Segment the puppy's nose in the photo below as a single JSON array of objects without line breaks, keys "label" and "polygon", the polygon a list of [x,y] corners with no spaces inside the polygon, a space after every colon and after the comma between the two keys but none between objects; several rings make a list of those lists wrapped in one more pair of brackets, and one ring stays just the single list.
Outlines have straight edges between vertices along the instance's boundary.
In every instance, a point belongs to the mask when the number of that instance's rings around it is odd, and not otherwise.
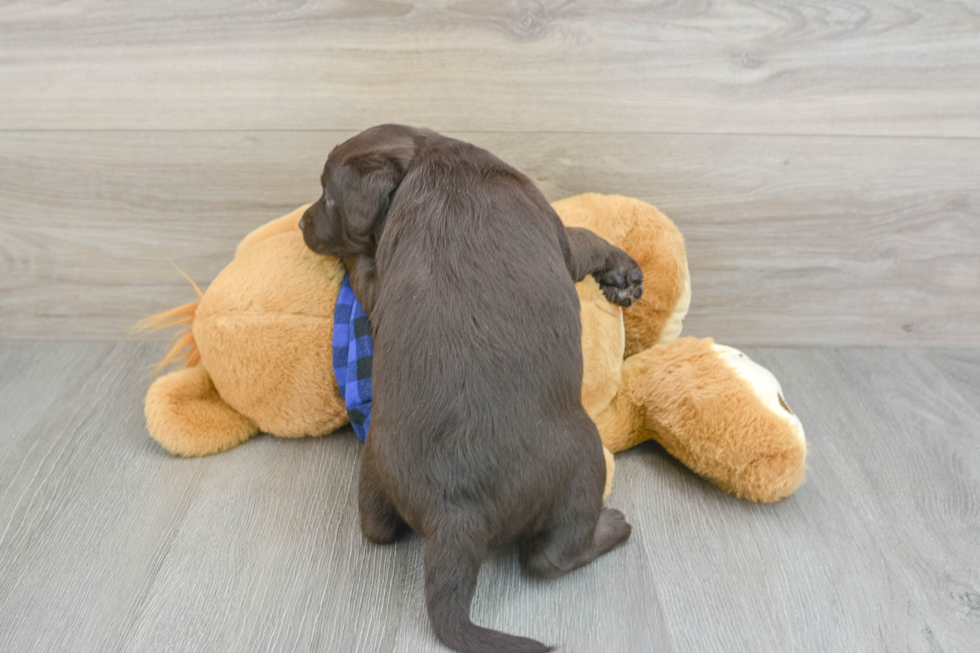
[{"label": "puppy's nose", "polygon": [[298,224],[300,230],[304,230],[305,218],[305,216],[301,218]]}]

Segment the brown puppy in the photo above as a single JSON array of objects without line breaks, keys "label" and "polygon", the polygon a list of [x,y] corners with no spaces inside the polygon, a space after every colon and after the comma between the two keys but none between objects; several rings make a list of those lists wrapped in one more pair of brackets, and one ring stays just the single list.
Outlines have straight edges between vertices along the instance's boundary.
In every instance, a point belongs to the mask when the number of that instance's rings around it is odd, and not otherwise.
[{"label": "brown puppy", "polygon": [[409,527],[423,538],[427,610],[438,637],[450,648],[468,652],[551,651],[541,643],[473,625],[468,614],[486,548],[518,541],[526,570],[543,577],[554,578],[585,564],[627,540],[631,531],[621,512],[601,507],[605,472],[600,436],[581,405],[582,362],[579,302],[573,283],[592,273],[611,300],[629,306],[642,292],[640,267],[628,255],[583,229],[567,229],[529,179],[486,151],[427,130],[385,124],[365,131],[332,150],[322,175],[323,195],[300,222],[306,244],[316,252],[346,258],[355,292],[371,317],[374,341],[372,422],[362,458],[359,489],[360,526],[367,540],[388,544]]}]

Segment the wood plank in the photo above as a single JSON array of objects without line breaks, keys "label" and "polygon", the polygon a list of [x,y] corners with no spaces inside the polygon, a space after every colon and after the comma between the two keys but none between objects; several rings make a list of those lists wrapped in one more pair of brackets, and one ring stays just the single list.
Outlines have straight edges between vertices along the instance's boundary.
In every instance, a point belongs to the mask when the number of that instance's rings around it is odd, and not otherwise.
[{"label": "wood plank", "polygon": [[111,344],[97,343],[81,346],[75,343],[52,342],[27,346],[0,344],[0,411],[2,429],[0,440],[8,454],[0,457],[0,492],[6,490],[23,471],[22,460],[32,451],[45,445],[32,435],[34,426],[40,421],[47,420],[49,411],[57,411],[64,397],[80,390],[81,382],[101,366],[112,348]]},{"label": "wood plank", "polygon": [[781,133],[980,137],[980,4],[973,0],[929,4],[907,0],[863,0],[846,4],[725,1],[706,3],[569,2],[554,0],[484,3],[462,0],[411,3],[350,0],[322,3],[235,2],[218,0],[175,8],[167,3],[127,3],[114,0],[73,0],[55,3],[5,3],[0,11],[0,89],[0,129],[357,129],[387,121],[415,123],[443,130],[704,133]]},{"label": "wood plank", "polygon": [[[788,400],[804,423],[809,439],[808,479],[798,492],[782,503],[767,506],[738,502],[709,485],[692,480],[688,471],[654,447],[637,448],[617,458],[617,479],[644,473],[644,497],[624,509],[634,522],[648,527],[633,533],[656,563],[652,574],[674,643],[680,650],[851,650],[968,651],[980,637],[980,624],[972,616],[980,580],[975,552],[980,530],[976,516],[980,505],[980,438],[973,415],[956,410],[901,350],[861,349],[751,349],[746,352],[780,377]],[[627,466],[635,458],[649,469]]]},{"label": "wood plank", "polygon": [[[149,378],[147,365],[161,346],[131,343],[121,346],[93,343],[78,345],[27,343],[0,346],[3,353],[36,363],[13,387],[19,409],[37,412],[40,418],[24,431],[10,428],[18,411],[0,412],[0,466],[5,480],[0,486],[0,650],[103,650],[115,647],[125,630],[127,614],[139,603],[169,547],[173,522],[178,523],[210,460],[190,461],[178,471],[144,434],[140,399]],[[8,379],[13,367],[0,368],[0,378]],[[56,401],[44,397],[56,388]]]},{"label": "wood plank", "polygon": [[954,350],[939,350],[926,357],[920,353],[914,360],[922,360],[935,369],[944,377],[944,385],[950,392],[958,395],[961,400],[956,406],[957,410],[973,411],[976,415],[978,425],[980,425],[980,351],[972,350],[952,349]]},{"label": "wood plank", "polygon": [[[0,344],[0,360],[34,358],[39,372],[24,376],[13,366],[0,368],[0,382],[17,381],[25,399],[49,382],[45,372],[57,367],[76,384],[61,393],[54,409],[21,439],[40,443],[32,448],[9,446],[7,412],[0,423],[2,468],[18,469],[0,497],[0,650],[50,650],[233,651],[252,650],[441,651],[424,614],[421,568],[421,541],[414,537],[389,548],[364,543],[357,525],[356,490],[358,443],[349,430],[324,438],[296,441],[261,438],[218,457],[185,461],[167,456],[146,436],[140,416],[147,366],[159,353],[159,345],[92,343],[72,346],[25,342]],[[604,564],[554,584],[520,579],[512,552],[498,552],[489,560],[482,577],[473,617],[488,625],[576,642],[640,643],[645,649],[662,637],[622,628],[622,623],[601,617],[612,600],[621,616],[665,630],[650,613],[643,586],[623,586]]]},{"label": "wood plank", "polygon": [[[975,403],[963,402],[963,394],[980,384],[980,377],[943,378],[935,366],[952,356],[980,372],[980,353],[976,350],[903,350],[869,348],[844,350],[806,350],[787,357],[774,349],[751,353],[780,377],[794,407],[809,403],[812,425],[808,463],[812,473],[820,464],[825,470],[818,476],[811,473],[808,486],[819,482],[835,495],[825,524],[843,538],[851,536],[839,520],[830,527],[836,513],[851,513],[855,519],[851,533],[867,532],[890,571],[889,589],[896,598],[892,616],[896,630],[908,632],[911,650],[969,651],[980,641],[980,620],[976,619],[980,582],[980,559],[976,555],[980,532],[980,414]],[[870,566],[853,575],[854,580],[868,581]],[[829,473],[838,476],[838,482],[824,480]],[[823,461],[811,454],[825,451]],[[904,593],[909,597],[904,603],[896,599]],[[883,591],[878,592],[875,600],[882,602]]]},{"label": "wood plank", "polygon": [[[674,219],[687,238],[694,295],[686,332],[736,344],[980,345],[980,140],[600,134],[528,134],[452,132],[493,151],[529,174],[551,200],[587,191],[632,195],[657,204]],[[168,261],[175,262],[201,284],[207,284],[228,262],[238,241],[251,229],[318,195],[317,177],[328,150],[353,132],[84,133],[0,132],[0,338],[119,339],[138,318],[194,299],[191,290]]]},{"label": "wood plank", "polygon": [[[808,481],[789,500],[771,506],[741,502],[699,479],[655,446],[643,445],[618,456],[617,480],[610,503],[628,513],[634,536],[623,548],[556,582],[526,578],[511,551],[493,552],[482,571],[472,616],[480,624],[529,635],[573,651],[890,650],[967,652],[980,637],[975,605],[980,579],[975,552],[980,532],[980,435],[977,409],[963,398],[980,384],[978,352],[880,349],[752,349],[746,352],[781,378],[787,398],[806,426],[810,445]],[[362,652],[441,651],[423,614],[420,540],[412,537],[387,548],[370,545],[359,536],[356,514],[356,469],[360,446],[349,432],[295,442],[263,437],[212,459],[182,460],[165,455],[145,434],[140,412],[148,365],[159,353],[159,343],[0,343],[1,400],[0,452],[0,650],[282,651],[335,650]],[[39,418],[27,426],[22,415],[33,410]]]}]

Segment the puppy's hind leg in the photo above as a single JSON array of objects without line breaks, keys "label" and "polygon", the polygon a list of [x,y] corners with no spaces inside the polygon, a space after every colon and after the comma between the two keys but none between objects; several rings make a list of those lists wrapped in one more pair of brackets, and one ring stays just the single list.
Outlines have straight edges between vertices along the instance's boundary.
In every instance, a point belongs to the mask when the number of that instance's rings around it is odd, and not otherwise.
[{"label": "puppy's hind leg", "polygon": [[365,538],[374,544],[391,544],[410,529],[400,516],[382,486],[369,449],[366,445],[362,457],[358,491],[358,500],[361,530]]},{"label": "puppy's hind leg", "polygon": [[525,546],[523,558],[524,567],[531,573],[543,578],[556,578],[585,565],[625,542],[630,536],[631,528],[621,511],[602,507],[602,477],[598,476],[592,463],[583,460],[573,476],[550,524]]}]

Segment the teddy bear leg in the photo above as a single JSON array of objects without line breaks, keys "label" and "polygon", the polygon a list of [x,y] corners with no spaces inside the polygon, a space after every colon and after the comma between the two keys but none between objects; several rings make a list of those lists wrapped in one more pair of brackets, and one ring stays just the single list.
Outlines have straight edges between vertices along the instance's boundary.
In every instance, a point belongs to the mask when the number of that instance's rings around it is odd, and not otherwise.
[{"label": "teddy bear leg", "polygon": [[176,371],[160,377],[151,386],[145,399],[145,413],[149,434],[168,451],[179,456],[194,457],[218,453],[232,448],[258,433],[258,427],[253,421],[236,411],[221,398],[206,370],[201,365]]}]

